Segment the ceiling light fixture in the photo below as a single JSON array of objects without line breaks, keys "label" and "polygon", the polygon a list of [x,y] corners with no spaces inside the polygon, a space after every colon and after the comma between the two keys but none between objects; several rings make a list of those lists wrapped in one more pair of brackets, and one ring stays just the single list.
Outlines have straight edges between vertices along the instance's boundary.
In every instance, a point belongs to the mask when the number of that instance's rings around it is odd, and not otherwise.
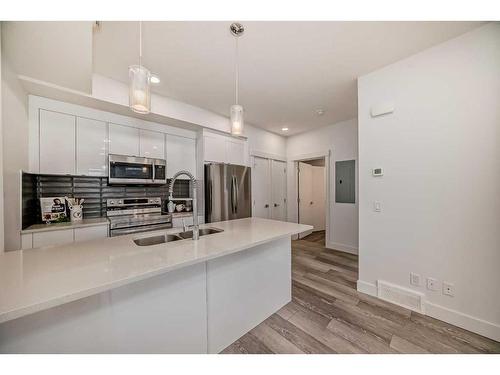
[{"label": "ceiling light fixture", "polygon": [[230,112],[231,134],[236,135],[242,135],[244,126],[243,110],[242,106],[238,104],[239,84],[239,70],[238,47],[238,40],[240,36],[244,34],[244,28],[242,24],[238,23],[232,23],[230,26],[230,30],[231,34],[235,37],[235,98],[235,104],[230,107]]},{"label": "ceiling light fixture", "polygon": [[285,132],[289,130],[289,128],[287,127],[283,127],[281,130]]},{"label": "ceiling light fixture", "polygon": [[150,82],[153,84],[159,84],[160,82],[160,78],[155,74],[151,74]]},{"label": "ceiling light fixture", "polygon": [[135,112],[143,114],[146,114],[150,112],[151,104],[151,95],[150,90],[151,78],[151,74],[149,70],[142,66],[142,21],[139,21],[139,65],[133,65],[129,66],[129,107]]},{"label": "ceiling light fixture", "polygon": [[320,108],[316,110],[317,115],[320,116],[324,115],[325,111],[324,109]]}]

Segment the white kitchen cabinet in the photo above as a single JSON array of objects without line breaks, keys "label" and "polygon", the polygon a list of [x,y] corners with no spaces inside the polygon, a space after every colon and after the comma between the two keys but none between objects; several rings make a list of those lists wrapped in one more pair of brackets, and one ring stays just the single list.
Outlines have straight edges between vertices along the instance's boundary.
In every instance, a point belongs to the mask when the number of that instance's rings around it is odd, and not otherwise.
[{"label": "white kitchen cabinet", "polygon": [[74,234],[72,229],[62,229],[64,230],[59,230],[40,232],[33,233],[33,248],[36,248],[44,246],[55,245],[59,245],[74,242]]},{"label": "white kitchen cabinet", "polygon": [[99,226],[83,227],[74,229],[74,242],[89,240],[100,239],[108,237],[108,226],[104,225]]},{"label": "white kitchen cabinet", "polygon": [[226,152],[225,137],[214,134],[209,135],[204,135],[204,160],[214,162],[226,162]]},{"label": "white kitchen cabinet", "polygon": [[228,139],[225,143],[226,145],[226,162],[232,164],[245,165],[245,156],[244,143],[241,141]]},{"label": "white kitchen cabinet", "polygon": [[39,125],[40,126],[39,133],[39,165],[40,173],[53,174],[74,174],[76,169],[75,166],[75,116],[44,110],[40,110]]},{"label": "white kitchen cabinet", "polygon": [[[196,141],[193,139],[174,135],[166,134],[166,140],[167,178],[171,178],[175,173],[181,170],[186,170],[193,174],[196,178]],[[187,179],[187,176],[182,176],[178,177],[182,179]]]},{"label": "white kitchen cabinet", "polygon": [[109,153],[114,154],[126,155],[135,156],[140,156],[140,133],[139,129],[132,127],[126,126],[110,123],[109,128]]},{"label": "white kitchen cabinet", "polygon": [[140,156],[145,157],[152,158],[165,159],[165,135],[159,132],[144,130],[140,129]]},{"label": "white kitchen cabinet", "polygon": [[100,176],[107,176],[107,124],[101,121],[78,117],[77,122],[76,152],[77,174],[81,175]]}]

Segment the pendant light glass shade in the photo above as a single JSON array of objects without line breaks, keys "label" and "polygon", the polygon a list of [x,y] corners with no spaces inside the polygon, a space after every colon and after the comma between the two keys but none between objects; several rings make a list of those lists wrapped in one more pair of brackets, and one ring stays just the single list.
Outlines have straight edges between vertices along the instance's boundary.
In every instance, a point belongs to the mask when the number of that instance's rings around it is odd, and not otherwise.
[{"label": "pendant light glass shade", "polygon": [[145,114],[150,113],[151,103],[150,83],[151,77],[151,72],[146,68],[139,65],[133,65],[129,67],[129,107],[135,112]]},{"label": "pendant light glass shade", "polygon": [[234,135],[242,135],[244,126],[243,108],[241,105],[235,104],[230,107],[230,114],[231,130],[231,134]]}]

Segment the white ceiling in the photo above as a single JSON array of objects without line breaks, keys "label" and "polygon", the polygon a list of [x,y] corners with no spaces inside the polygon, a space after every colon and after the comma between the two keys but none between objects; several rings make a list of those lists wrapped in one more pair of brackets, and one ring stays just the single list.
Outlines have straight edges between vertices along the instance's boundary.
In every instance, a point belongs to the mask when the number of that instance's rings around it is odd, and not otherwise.
[{"label": "white ceiling", "polygon": [[[244,22],[245,34],[240,39],[240,103],[245,107],[245,121],[280,134],[282,127],[288,127],[290,135],[358,116],[356,78],[429,47],[459,35],[481,25],[476,22]],[[153,89],[157,93],[201,107],[226,116],[234,99],[234,77],[235,41],[228,29],[230,22],[143,22],[143,64],[161,77],[161,83]],[[124,82],[128,80],[128,66],[138,62],[138,22],[101,22],[101,28],[94,36],[94,72]],[[324,115],[319,117],[315,111],[319,108],[325,109]]]}]

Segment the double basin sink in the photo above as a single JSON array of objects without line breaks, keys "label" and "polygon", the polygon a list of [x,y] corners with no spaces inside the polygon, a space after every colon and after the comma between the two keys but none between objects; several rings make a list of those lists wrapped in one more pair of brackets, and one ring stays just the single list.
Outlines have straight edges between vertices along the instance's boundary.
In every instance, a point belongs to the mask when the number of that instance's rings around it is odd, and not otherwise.
[{"label": "double basin sink", "polygon": [[[193,236],[193,231],[192,230],[173,234],[165,234],[138,238],[133,240],[136,245],[141,246],[150,246],[170,242],[182,240],[187,239],[191,239]],[[199,230],[199,236],[203,236],[223,232],[223,229],[214,228],[203,228]]]}]

